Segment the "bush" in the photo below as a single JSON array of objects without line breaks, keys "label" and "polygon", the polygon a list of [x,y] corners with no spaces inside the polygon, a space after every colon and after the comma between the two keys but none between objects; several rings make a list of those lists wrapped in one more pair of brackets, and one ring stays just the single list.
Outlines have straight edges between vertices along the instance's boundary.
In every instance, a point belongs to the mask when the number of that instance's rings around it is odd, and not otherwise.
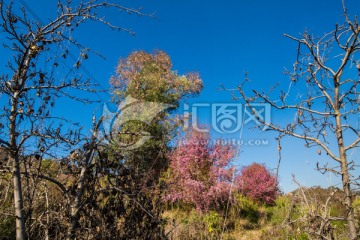
[{"label": "bush", "polygon": [[356,215],[360,218],[360,196],[357,196],[353,202],[353,204],[354,210]]},{"label": "bush", "polygon": [[[167,236],[171,239],[190,239],[188,240],[197,239],[219,239],[221,232],[222,228],[222,224],[224,220],[222,216],[218,212],[214,211],[210,211],[207,213],[200,213],[194,209],[190,211],[179,210],[171,211],[166,212],[167,218],[169,220],[173,219],[173,223],[172,226],[168,226],[167,232],[171,233]],[[174,223],[176,227],[174,229]]]},{"label": "bush", "polygon": [[208,232],[209,232],[212,237],[217,237],[221,233],[222,227],[223,218],[220,215],[220,214],[214,211],[210,211],[209,213],[204,216],[204,221],[207,227]]},{"label": "bush", "polygon": [[279,194],[279,189],[277,180],[275,176],[271,174],[269,170],[263,165],[257,163],[253,163],[252,165],[245,167],[241,170],[241,174],[237,178],[237,185],[241,193],[246,196],[251,198],[256,201],[268,204],[273,204]]},{"label": "bush", "polygon": [[239,212],[239,216],[248,220],[250,224],[257,224],[260,217],[259,206],[253,201],[249,198],[244,196],[241,194],[237,194],[236,197],[236,201],[235,206],[238,210]]},{"label": "bush", "polygon": [[290,207],[291,201],[289,197],[285,196],[281,196],[275,200],[275,205],[267,208],[267,215],[268,219],[272,226],[276,226],[282,224],[282,223],[286,217]]},{"label": "bush", "polygon": [[0,239],[6,240],[9,239],[15,239],[16,237],[16,231],[15,233],[16,228],[15,217],[9,216],[2,216],[0,219]]}]

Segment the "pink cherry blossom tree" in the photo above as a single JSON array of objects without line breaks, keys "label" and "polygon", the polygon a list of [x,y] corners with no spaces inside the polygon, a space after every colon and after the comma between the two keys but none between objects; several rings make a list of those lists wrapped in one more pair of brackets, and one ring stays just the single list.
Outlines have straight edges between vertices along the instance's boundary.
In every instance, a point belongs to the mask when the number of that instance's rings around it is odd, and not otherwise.
[{"label": "pink cherry blossom tree", "polygon": [[216,144],[210,145],[210,135],[206,133],[202,133],[194,131],[187,133],[185,137],[179,141],[178,145],[168,156],[170,160],[170,166],[167,177],[168,189],[165,198],[166,201],[175,202],[177,201],[194,205],[198,211],[203,211],[218,208],[224,204],[229,198],[232,181],[235,172],[235,168],[230,165],[234,157],[235,153],[234,148],[221,144],[221,141],[216,141]]},{"label": "pink cherry blossom tree", "polygon": [[268,204],[273,204],[280,192],[279,191],[278,182],[276,178],[263,164],[253,163],[252,165],[242,168],[241,173],[237,176],[236,183],[239,191],[244,195],[253,199],[254,200]]}]

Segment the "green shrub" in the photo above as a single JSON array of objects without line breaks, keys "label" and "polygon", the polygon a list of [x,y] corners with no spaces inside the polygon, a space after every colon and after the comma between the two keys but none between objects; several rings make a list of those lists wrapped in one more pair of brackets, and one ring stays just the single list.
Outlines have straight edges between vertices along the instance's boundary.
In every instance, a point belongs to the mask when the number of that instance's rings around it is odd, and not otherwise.
[{"label": "green shrub", "polygon": [[355,211],[360,212],[360,196],[357,196],[353,202],[353,206]]},{"label": "green shrub", "polygon": [[9,239],[15,239],[16,237],[16,231],[15,233],[16,228],[15,217],[9,216],[2,216],[0,219],[0,239],[6,240]]},{"label": "green shrub", "polygon": [[211,236],[214,237],[218,236],[221,232],[221,228],[223,220],[223,219],[220,215],[220,214],[214,211],[210,211],[209,213],[204,216],[204,221],[207,227],[207,229]]},{"label": "green shrub", "polygon": [[244,196],[240,194],[237,194],[235,200],[236,198],[236,201],[234,206],[235,208],[238,212],[240,217],[247,219],[250,223],[254,224],[258,223],[258,221],[260,217],[259,206],[253,201],[251,199]]},{"label": "green shrub", "polygon": [[291,201],[289,197],[284,195],[279,197],[275,200],[275,205],[270,207],[267,207],[267,218],[271,224],[273,226],[282,224],[282,223],[287,216],[288,212],[290,208]]}]

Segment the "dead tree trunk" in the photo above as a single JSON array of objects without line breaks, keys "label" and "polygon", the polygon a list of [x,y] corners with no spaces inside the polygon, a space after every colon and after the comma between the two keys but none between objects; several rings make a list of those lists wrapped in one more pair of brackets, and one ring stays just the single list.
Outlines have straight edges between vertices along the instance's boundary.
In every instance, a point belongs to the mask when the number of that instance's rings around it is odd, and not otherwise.
[{"label": "dead tree trunk", "polygon": [[345,195],[344,205],[345,205],[347,211],[347,215],[346,217],[348,225],[349,233],[352,240],[353,240],[357,239],[357,235],[354,216],[353,201],[351,189],[349,173],[348,164],[345,148],[344,149],[343,134],[341,128],[342,123],[341,122],[341,115],[338,109],[336,111],[335,109],[336,119],[336,135],[339,151],[340,158],[341,164],[340,162],[341,168],[342,184]]}]

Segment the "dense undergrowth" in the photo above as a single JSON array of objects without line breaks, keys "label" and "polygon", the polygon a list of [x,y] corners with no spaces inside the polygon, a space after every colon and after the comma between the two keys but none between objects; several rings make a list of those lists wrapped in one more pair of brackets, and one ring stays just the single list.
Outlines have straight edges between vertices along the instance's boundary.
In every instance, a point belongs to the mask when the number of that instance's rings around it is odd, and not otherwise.
[{"label": "dense undergrowth", "polygon": [[[323,238],[318,238],[311,233],[311,228],[318,228],[319,221],[310,218],[306,204],[299,190],[278,197],[273,205],[269,205],[259,202],[253,200],[240,194],[234,195],[235,203],[218,211],[199,212],[190,205],[176,204],[168,206],[162,217],[167,221],[166,229],[166,233],[169,239],[235,239],[305,239],[325,239]],[[322,206],[325,204],[330,193],[333,189],[323,189],[319,187],[314,187],[304,190],[310,204],[311,211],[322,211],[315,205]],[[348,239],[347,223],[343,220],[335,220],[330,223],[332,239]],[[330,201],[329,206],[330,210],[329,213],[331,217],[340,216],[345,214],[345,208],[336,199],[342,196],[340,191],[335,194],[334,201]],[[360,197],[357,196],[354,204],[357,223],[359,224],[360,216]]]}]

